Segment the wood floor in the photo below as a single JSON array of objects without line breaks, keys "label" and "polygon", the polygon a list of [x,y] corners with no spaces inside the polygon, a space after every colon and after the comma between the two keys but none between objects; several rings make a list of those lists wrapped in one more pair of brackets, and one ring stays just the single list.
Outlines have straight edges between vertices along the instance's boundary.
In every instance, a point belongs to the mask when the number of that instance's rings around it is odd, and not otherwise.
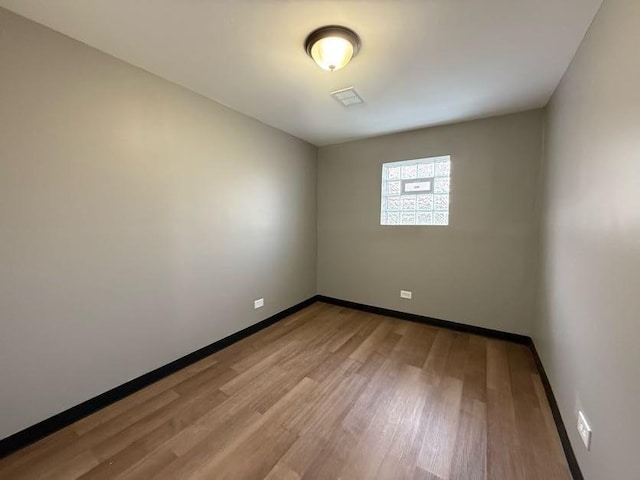
[{"label": "wood floor", "polygon": [[431,327],[321,303],[317,303],[242,341],[164,379],[0,461],[0,479],[152,479],[264,479],[273,480],[322,479],[534,480],[571,479],[539,376],[530,352],[526,346]]}]

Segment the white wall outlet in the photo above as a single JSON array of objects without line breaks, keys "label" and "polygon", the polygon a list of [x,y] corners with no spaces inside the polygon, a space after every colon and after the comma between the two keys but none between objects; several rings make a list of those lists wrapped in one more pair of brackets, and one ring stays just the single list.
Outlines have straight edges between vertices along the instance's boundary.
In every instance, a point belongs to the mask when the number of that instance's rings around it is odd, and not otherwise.
[{"label": "white wall outlet", "polygon": [[412,292],[410,291],[401,290],[400,293],[400,297],[404,299],[412,299]]},{"label": "white wall outlet", "polygon": [[587,420],[582,411],[578,411],[578,418],[577,429],[588,451],[590,448],[592,430]]},{"label": "white wall outlet", "polygon": [[258,309],[263,307],[264,305],[264,298],[261,298],[254,301],[254,309]]}]

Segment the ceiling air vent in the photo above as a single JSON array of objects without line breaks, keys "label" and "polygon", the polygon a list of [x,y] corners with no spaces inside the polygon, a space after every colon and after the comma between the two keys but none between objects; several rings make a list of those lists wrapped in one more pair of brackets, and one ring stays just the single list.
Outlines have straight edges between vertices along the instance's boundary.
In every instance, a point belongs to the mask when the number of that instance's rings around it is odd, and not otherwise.
[{"label": "ceiling air vent", "polygon": [[364,103],[362,99],[356,92],[353,87],[346,88],[331,92],[331,96],[343,105],[343,106],[348,107],[358,104]]}]

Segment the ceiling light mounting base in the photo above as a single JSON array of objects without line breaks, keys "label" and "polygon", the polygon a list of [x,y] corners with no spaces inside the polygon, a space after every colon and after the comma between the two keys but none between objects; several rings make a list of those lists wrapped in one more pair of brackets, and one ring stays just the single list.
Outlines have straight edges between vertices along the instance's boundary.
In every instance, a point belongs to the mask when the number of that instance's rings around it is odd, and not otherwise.
[{"label": "ceiling light mounting base", "polygon": [[346,27],[337,25],[329,25],[317,29],[311,32],[307,37],[305,41],[305,51],[323,70],[332,71],[338,70],[342,68],[357,54],[360,49],[361,43],[359,36],[352,30]]}]

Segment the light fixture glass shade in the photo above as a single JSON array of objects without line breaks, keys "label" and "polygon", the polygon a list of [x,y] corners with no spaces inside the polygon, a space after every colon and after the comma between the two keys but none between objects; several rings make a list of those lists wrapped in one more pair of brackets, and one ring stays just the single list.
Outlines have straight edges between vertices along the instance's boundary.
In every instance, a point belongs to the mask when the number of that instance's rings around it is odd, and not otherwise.
[{"label": "light fixture glass shade", "polygon": [[353,57],[354,49],[353,45],[346,39],[339,37],[325,37],[315,42],[311,48],[311,56],[314,60],[323,70],[332,71],[338,70],[344,67]]},{"label": "light fixture glass shade", "polygon": [[307,38],[305,42],[305,48],[308,54],[317,64],[322,69],[328,71],[335,71],[344,67],[358,52],[360,45],[360,40],[357,34],[353,31],[345,27],[333,25],[319,28],[313,31]]}]

